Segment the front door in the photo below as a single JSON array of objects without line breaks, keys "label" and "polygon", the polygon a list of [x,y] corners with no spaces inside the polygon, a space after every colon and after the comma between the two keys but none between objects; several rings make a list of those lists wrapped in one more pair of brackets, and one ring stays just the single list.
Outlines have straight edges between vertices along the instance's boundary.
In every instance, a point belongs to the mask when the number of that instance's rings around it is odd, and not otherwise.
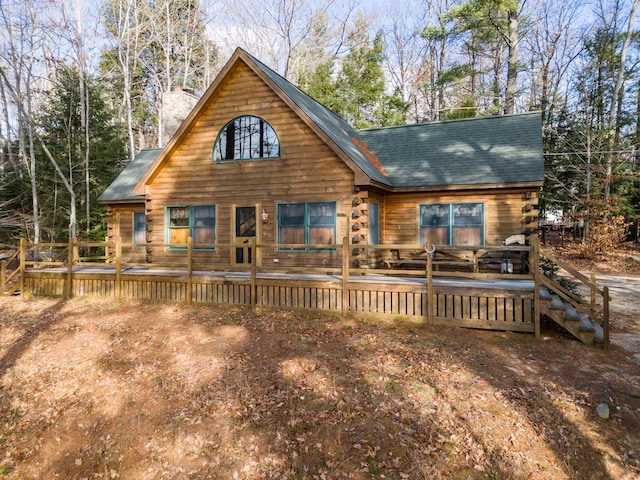
[{"label": "front door", "polygon": [[258,227],[257,220],[257,206],[239,206],[233,205],[232,212],[233,223],[232,228],[233,234],[232,261],[235,265],[250,265],[254,260],[255,253],[252,247],[253,241],[257,236],[257,231]]}]

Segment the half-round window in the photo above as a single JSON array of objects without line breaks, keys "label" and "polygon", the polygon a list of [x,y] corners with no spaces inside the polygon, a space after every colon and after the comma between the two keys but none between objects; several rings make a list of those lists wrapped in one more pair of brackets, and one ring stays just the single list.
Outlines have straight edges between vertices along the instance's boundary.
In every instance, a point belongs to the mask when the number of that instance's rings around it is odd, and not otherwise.
[{"label": "half-round window", "polygon": [[259,117],[251,116],[242,116],[234,119],[224,126],[215,142],[213,152],[213,161],[222,161],[246,159],[275,158],[280,156],[280,149],[278,137],[271,125]]}]

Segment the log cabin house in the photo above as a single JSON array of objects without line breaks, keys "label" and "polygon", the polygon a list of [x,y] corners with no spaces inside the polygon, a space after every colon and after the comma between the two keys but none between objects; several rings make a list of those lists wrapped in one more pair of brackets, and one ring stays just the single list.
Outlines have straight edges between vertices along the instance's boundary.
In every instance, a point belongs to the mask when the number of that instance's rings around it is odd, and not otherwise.
[{"label": "log cabin house", "polygon": [[[142,150],[98,199],[108,206],[108,238],[141,245],[126,252],[128,260],[171,265],[191,237],[194,263],[235,267],[253,262],[251,249],[241,247],[250,238],[261,243],[294,245],[263,253],[254,260],[261,264],[277,262],[281,266],[334,266],[341,261],[333,246],[345,237],[351,245],[392,244],[499,245],[508,237],[537,229],[537,194],[544,181],[540,112],[370,129],[356,131],[343,120],[243,50],[237,49],[214,81],[163,149]],[[394,261],[354,249],[354,267]]]},{"label": "log cabin house", "polygon": [[[590,304],[539,273],[538,235],[530,236],[531,245],[502,245],[514,236],[523,239],[537,228],[537,193],[544,180],[540,113],[530,113],[362,130],[358,131],[243,50],[238,49],[163,149],[142,150],[98,199],[108,206],[108,239],[104,242],[79,242],[75,238],[49,263],[29,260],[30,246],[24,239],[14,257],[21,267],[8,275],[5,261],[0,272],[0,291],[39,295],[88,296],[312,309],[366,315],[382,315],[430,324],[528,332],[540,337],[540,317],[543,312],[584,343],[608,346],[608,290],[566,265],[562,268],[591,290]],[[511,255],[523,255],[518,269],[501,271]],[[93,248],[104,253],[87,254]]]}]

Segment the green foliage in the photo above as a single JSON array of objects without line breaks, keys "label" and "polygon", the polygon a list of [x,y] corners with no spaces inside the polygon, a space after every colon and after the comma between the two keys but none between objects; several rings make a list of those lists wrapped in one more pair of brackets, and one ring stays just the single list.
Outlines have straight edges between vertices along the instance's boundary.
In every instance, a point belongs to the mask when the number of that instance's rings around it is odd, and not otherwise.
[{"label": "green foliage", "polygon": [[[103,91],[97,81],[89,78],[85,83],[85,90],[88,96],[88,117],[89,141],[88,146],[81,120],[80,84],[78,72],[74,67],[62,66],[57,70],[55,81],[47,103],[38,121],[46,145],[62,171],[73,187],[78,203],[77,217],[79,231],[92,232],[96,239],[104,238],[105,232],[99,213],[95,219],[92,213],[103,210],[96,202],[97,198],[114,179],[119,169],[117,164],[127,157],[122,127],[114,121],[115,113],[106,101]],[[41,224],[44,241],[65,241],[68,237],[71,197],[42,149],[37,148],[39,178],[37,186],[39,193],[41,209]],[[85,155],[87,147],[89,152],[89,199],[85,177],[86,160]],[[87,219],[85,211],[86,202],[90,204],[92,214]]]},{"label": "green foliage", "polygon": [[469,97],[458,107],[450,112],[448,112],[443,116],[447,120],[451,120],[469,118],[474,118],[477,114],[477,108],[474,97]]},{"label": "green foliage", "polygon": [[344,110],[345,99],[338,93],[333,75],[335,64],[332,60],[318,64],[311,72],[305,75],[303,73],[300,77],[300,83],[301,87],[306,93],[325,106],[334,112],[338,113]]},{"label": "green foliage", "polygon": [[[634,91],[632,95],[621,94],[613,128],[609,128],[609,109],[614,91],[614,81],[621,67],[620,52],[623,40],[620,34],[606,28],[600,28],[584,40],[584,48],[581,55],[582,67],[576,74],[572,86],[577,101],[555,111],[555,116],[544,120],[555,127],[545,129],[545,150],[554,153],[545,158],[545,184],[541,194],[541,207],[543,211],[555,209],[569,213],[575,218],[582,218],[588,225],[589,234],[583,254],[589,256],[608,251],[621,240],[608,229],[615,224],[622,236],[626,224],[638,217],[640,198],[638,177],[639,167],[635,155],[628,153],[634,150],[637,143],[637,116],[638,98]],[[627,77],[637,84],[639,72],[634,64],[626,73]],[[614,220],[620,215],[624,216],[623,220]]]},{"label": "green foliage", "polygon": [[334,61],[320,64],[309,74],[300,77],[301,88],[308,94],[346,120],[356,129],[405,124],[406,106],[399,90],[387,95],[382,65],[385,58],[382,36],[379,32],[372,41],[353,46],[342,62],[340,71],[336,73]]}]

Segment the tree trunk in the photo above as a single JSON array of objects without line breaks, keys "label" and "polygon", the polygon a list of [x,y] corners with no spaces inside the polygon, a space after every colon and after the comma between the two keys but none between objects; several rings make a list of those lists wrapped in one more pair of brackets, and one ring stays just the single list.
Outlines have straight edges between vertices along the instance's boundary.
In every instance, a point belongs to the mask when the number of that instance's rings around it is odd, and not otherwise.
[{"label": "tree trunk", "polygon": [[640,0],[634,0],[633,6],[629,18],[628,28],[620,55],[620,65],[613,92],[611,96],[607,125],[608,129],[609,151],[605,156],[605,184],[604,189],[605,201],[609,200],[611,192],[613,159],[616,142],[616,134],[618,122],[618,105],[619,97],[621,93],[626,72],[626,57],[629,46],[634,35],[634,24],[638,8],[640,5]]},{"label": "tree trunk", "polygon": [[507,80],[505,94],[505,103],[504,114],[511,114],[515,112],[515,97],[517,86],[517,80],[519,53],[518,12],[509,10],[507,13],[508,19],[508,36],[507,40],[508,48],[508,55]]}]

